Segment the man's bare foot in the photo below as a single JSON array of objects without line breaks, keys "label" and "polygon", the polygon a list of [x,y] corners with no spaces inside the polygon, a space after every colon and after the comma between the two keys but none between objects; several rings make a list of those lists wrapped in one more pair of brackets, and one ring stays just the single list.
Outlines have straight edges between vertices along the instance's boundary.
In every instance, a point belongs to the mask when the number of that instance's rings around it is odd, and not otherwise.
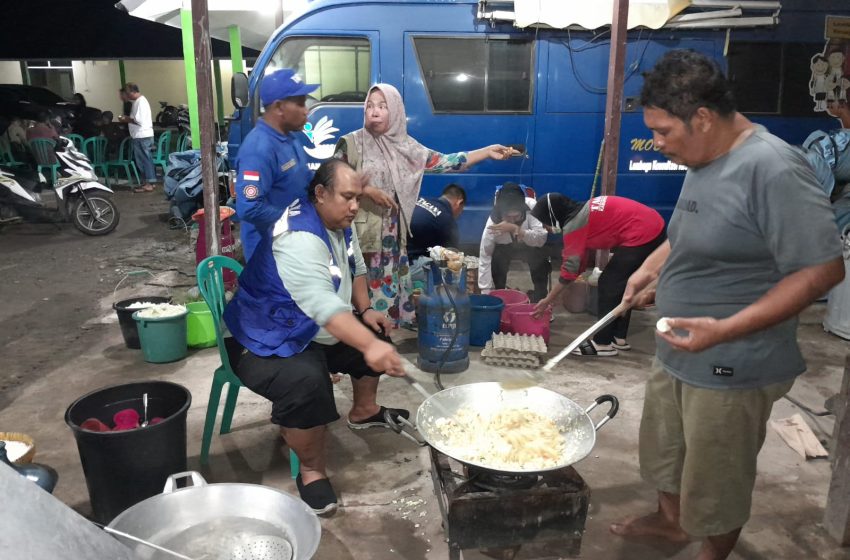
[{"label": "man's bare foot", "polygon": [[688,534],[681,529],[676,523],[665,518],[659,511],[645,516],[628,518],[622,522],[611,524],[610,531],[615,534],[622,537],[641,537],[646,536],[662,538],[671,542],[680,543],[686,542],[691,539]]}]

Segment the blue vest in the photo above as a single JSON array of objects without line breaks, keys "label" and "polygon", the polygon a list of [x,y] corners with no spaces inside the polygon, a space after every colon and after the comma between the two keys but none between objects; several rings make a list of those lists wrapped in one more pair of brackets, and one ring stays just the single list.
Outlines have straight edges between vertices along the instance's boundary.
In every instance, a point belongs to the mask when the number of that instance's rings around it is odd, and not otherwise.
[{"label": "blue vest", "polygon": [[[287,209],[274,228],[274,234],[264,236],[239,278],[239,289],[225,310],[224,321],[234,338],[247,349],[256,355],[288,357],[302,352],[320,329],[319,325],[298,307],[285,286],[278,272],[272,249],[274,238],[286,231],[301,231],[308,232],[322,239],[330,252],[331,257],[328,265],[336,291],[340,287],[341,273],[327,232],[313,204],[308,200],[297,199]],[[355,264],[351,239],[351,228],[346,228],[344,234],[350,272],[354,276]]]}]

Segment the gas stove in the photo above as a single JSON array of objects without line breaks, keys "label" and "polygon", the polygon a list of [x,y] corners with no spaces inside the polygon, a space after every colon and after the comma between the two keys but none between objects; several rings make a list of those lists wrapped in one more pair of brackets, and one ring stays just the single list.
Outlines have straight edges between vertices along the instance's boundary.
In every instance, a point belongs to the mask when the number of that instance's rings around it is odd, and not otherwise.
[{"label": "gas stove", "polygon": [[508,475],[464,465],[430,447],[432,479],[443,519],[443,526],[448,540],[450,560],[459,560],[463,549],[486,549],[502,558],[512,558],[524,544],[557,549],[557,556],[575,557],[579,555],[591,491],[572,466],[536,475]]}]

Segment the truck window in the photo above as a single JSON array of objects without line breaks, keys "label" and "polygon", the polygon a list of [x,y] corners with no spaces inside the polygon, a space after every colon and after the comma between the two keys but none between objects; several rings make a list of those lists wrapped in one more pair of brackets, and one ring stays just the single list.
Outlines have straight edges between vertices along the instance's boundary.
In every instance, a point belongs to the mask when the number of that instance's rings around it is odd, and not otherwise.
[{"label": "truck window", "polygon": [[815,116],[812,100],[808,89],[811,76],[810,61],[812,56],[822,51],[823,43],[732,42],[729,47],[728,58],[729,76],[739,109],[742,113],[772,115],[791,117]]},{"label": "truck window", "polygon": [[417,57],[434,113],[498,113],[502,112],[527,113],[531,111],[532,88],[532,41],[484,38],[439,37],[413,37]]},{"label": "truck window", "polygon": [[309,97],[313,98],[312,102],[363,102],[370,85],[370,43],[368,39],[360,37],[317,37],[292,37],[284,40],[274,53],[266,70],[266,74],[280,68],[293,68],[299,73],[305,82],[320,84],[319,88]]}]

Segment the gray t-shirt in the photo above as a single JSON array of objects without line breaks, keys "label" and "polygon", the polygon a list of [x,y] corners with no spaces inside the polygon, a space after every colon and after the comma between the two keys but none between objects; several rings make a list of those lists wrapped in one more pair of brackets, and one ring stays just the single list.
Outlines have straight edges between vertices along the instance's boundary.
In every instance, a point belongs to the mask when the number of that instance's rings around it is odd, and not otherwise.
[{"label": "gray t-shirt", "polygon": [[[272,244],[279,275],[294,301],[302,311],[321,326],[313,341],[321,344],[332,345],[340,342],[323,327],[337,313],[352,312],[351,299],[353,286],[343,231],[331,230],[326,229],[339,268],[340,282],[339,291],[334,288],[331,266],[331,255],[323,240],[311,233],[300,231],[287,231],[277,237]],[[355,231],[353,227],[351,245],[355,261],[354,276],[365,275],[367,271]]]},{"label": "gray t-shirt", "polygon": [[[668,229],[671,252],[662,270],[656,292],[659,317],[728,317],[755,302],[787,275],[806,267],[825,263],[842,255],[839,237],[828,199],[818,185],[811,169],[800,152],[758,126],[756,132],[734,150],[703,167],[689,169]],[[705,388],[753,388],[791,379],[805,371],[805,364],[796,341],[797,318],[793,318],[763,331],[696,353],[677,351],[659,337],[657,355],[666,370],[686,383]]]}]

